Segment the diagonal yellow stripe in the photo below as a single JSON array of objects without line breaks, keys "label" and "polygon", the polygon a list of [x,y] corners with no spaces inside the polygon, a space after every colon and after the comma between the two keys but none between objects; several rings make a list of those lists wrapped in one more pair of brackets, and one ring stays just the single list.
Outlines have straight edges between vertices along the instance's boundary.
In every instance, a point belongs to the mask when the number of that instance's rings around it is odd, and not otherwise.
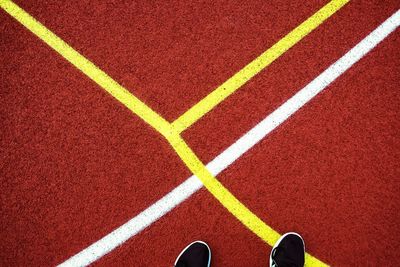
[{"label": "diagonal yellow stripe", "polygon": [[[264,241],[272,247],[280,237],[280,234],[274,230],[254,214],[214,177],[200,160],[185,142],[180,135],[172,135],[168,141],[172,146],[176,152],[193,174],[197,176],[212,195],[230,212],[250,230]],[[327,266],[326,264],[306,252],[305,262],[306,266]]]},{"label": "diagonal yellow stripe", "polygon": [[3,9],[47,44],[72,64],[109,93],[120,102],[163,135],[166,136],[170,134],[172,125],[142,102],[95,65],[87,59],[39,22],[10,0],[0,0],[0,5]]},{"label": "diagonal yellow stripe", "polygon": [[226,98],[233,93],[257,74],[272,63],[274,61],[297,43],[315,29],[338,10],[346,4],[350,0],[333,0],[327,4],[309,18],[294,29],[271,47],[218,87],[208,95],[175,120],[172,124],[178,132],[182,132],[192,125]]}]

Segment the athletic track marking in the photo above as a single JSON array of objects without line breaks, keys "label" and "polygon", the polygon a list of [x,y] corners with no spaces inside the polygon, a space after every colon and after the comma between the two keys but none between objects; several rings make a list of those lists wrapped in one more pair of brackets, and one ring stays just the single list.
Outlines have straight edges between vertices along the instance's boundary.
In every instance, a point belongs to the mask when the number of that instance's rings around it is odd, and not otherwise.
[{"label": "athletic track marking", "polygon": [[[261,140],[297,111],[364,56],[383,40],[400,25],[400,10],[395,13],[354,47],[306,86],[288,100],[249,131],[219,155],[207,164],[207,168],[215,177]],[[146,228],[184,201],[197,191],[203,186],[199,180],[193,175],[166,195],[126,223],[74,256],[64,262],[61,266],[75,266],[88,265],[103,256]]]},{"label": "athletic track marking", "polygon": [[[191,171],[202,181],[205,186],[224,206],[250,229],[266,242],[271,245],[279,238],[279,234],[264,223],[233,196],[223,185],[219,183],[205,167],[180,136],[169,123],[121,86],[93,64],[82,56],[20,8],[10,1],[5,0],[1,0],[0,3],[3,9],[4,9],[63,56],[74,65],[111,94],[131,110],[152,126],[166,138]],[[307,262],[321,264],[318,260],[307,254]],[[335,2],[348,2],[346,1],[332,1],[323,8],[323,9]]]},{"label": "athletic track marking", "polygon": [[[9,0],[0,0],[1,7],[12,16],[56,51],[123,104],[134,113],[138,115],[162,135],[165,137],[182,160],[195,176],[200,179],[209,192],[213,194],[221,203],[226,208],[239,220],[252,231],[271,246],[279,239],[280,235],[270,227],[262,221],[229,192],[207,169],[181,137],[179,132],[173,126],[149,107],[134,96],[91,62],[84,57],[13,2]],[[314,28],[333,14],[345,4],[349,0],[333,0],[323,7],[312,16],[307,23],[300,25],[299,28],[309,27]],[[322,265],[324,264],[307,253],[307,261],[311,264]],[[306,34],[312,30],[302,29],[299,34]],[[295,41],[290,42],[287,38],[285,42],[292,46]],[[301,39],[295,36],[298,42]]]},{"label": "athletic track marking", "polygon": [[179,133],[183,132],[207,113],[242,86],[282,55],[321,24],[338,10],[346,4],[350,0],[332,1],[318,11],[298,26],[267,50],[214,90],[203,99],[188,110],[172,123]]}]

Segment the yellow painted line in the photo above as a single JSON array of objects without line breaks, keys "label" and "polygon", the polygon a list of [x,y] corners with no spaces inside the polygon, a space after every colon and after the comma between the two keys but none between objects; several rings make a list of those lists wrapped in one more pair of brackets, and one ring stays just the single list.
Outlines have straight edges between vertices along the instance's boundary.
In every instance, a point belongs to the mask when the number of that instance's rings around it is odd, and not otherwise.
[{"label": "yellow painted line", "polygon": [[218,87],[208,95],[175,120],[172,124],[178,132],[182,132],[193,124],[243,85],[278,58],[326,20],[347,3],[351,0],[333,0],[327,4],[309,18],[294,29],[271,47]]},{"label": "yellow painted line", "polygon": [[119,84],[104,72],[61,39],[25,11],[10,0],[0,0],[0,6],[8,13],[28,29],[52,48],[73,65],[85,74],[130,110],[141,118],[164,136],[168,136],[171,132],[171,124],[163,118]]},{"label": "yellow painted line", "polygon": [[[274,245],[281,235],[266,224],[252,212],[243,204],[226,188],[215,178],[185,142],[180,135],[171,135],[169,140],[168,140],[176,152],[193,174],[197,176],[212,195],[230,212],[250,230],[270,246]],[[329,266],[306,252],[306,266]]]},{"label": "yellow painted line", "polygon": [[[244,205],[227,189],[213,176],[181,137],[179,132],[168,122],[158,114],[120,85],[104,72],[49,30],[43,25],[10,0],[0,0],[0,6],[8,13],[32,32],[46,43],[77,68],[80,70],[130,110],[141,118],[166,138],[178,155],[193,174],[197,176],[212,195],[229,211],[250,230],[271,246],[279,239],[280,234],[266,224],[253,213]],[[311,255],[306,253],[306,265],[309,266],[328,266]]]}]

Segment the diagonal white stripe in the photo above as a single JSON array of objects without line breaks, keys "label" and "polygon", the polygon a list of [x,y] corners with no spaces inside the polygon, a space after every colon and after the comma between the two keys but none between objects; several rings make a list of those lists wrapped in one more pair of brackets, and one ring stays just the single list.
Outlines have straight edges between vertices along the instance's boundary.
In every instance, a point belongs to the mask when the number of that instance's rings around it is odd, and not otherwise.
[{"label": "diagonal white stripe", "polygon": [[[369,52],[400,25],[400,9],[354,47],[306,86],[283,104],[209,163],[207,167],[214,176],[218,175],[237,159],[261,140],[297,111],[364,56]],[[100,258],[114,249],[156,221],[192,195],[204,185],[194,176],[192,176],[185,181],[162,198],[126,223],[80,252],[67,260],[58,266],[86,266]]]}]

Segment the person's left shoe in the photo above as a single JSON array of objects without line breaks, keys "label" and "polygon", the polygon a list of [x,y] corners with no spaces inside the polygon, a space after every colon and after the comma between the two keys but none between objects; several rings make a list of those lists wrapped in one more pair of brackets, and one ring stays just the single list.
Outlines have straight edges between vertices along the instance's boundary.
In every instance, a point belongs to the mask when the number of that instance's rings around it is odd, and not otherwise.
[{"label": "person's left shoe", "polygon": [[201,241],[195,241],[187,246],[179,255],[176,260],[174,266],[177,267],[210,267],[211,257],[211,251],[209,247],[205,242]]}]

